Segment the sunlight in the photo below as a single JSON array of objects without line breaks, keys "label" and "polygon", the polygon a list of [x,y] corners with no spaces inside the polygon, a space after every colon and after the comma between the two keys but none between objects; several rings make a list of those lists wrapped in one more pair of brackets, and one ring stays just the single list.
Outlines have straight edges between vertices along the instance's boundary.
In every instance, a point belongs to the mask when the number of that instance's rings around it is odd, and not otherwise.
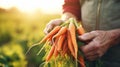
[{"label": "sunlight", "polygon": [[18,8],[20,10],[24,12],[32,12],[36,10],[37,9],[39,9],[46,12],[50,12],[61,11],[62,3],[63,5],[63,0],[0,0],[0,7],[7,8],[13,7],[13,6]]}]

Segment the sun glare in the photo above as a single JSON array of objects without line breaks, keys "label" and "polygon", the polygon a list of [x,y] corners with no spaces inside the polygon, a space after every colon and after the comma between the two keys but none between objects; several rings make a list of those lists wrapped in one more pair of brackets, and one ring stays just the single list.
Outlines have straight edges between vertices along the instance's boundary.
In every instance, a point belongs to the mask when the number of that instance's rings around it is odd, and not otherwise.
[{"label": "sun glare", "polygon": [[54,11],[58,12],[61,11],[62,3],[63,5],[63,0],[0,0],[0,7],[5,8],[16,7],[20,10],[24,12],[32,12],[36,10],[37,9],[43,10],[45,12],[56,12]]}]

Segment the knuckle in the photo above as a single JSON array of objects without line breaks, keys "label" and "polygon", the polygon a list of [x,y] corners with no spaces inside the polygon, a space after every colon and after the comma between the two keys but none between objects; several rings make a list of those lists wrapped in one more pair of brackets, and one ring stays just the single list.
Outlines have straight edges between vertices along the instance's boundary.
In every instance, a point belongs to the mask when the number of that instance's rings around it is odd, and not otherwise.
[{"label": "knuckle", "polygon": [[95,50],[98,50],[99,48],[100,47],[95,44],[92,48]]},{"label": "knuckle", "polygon": [[84,54],[86,54],[86,50],[82,49],[81,49]]},{"label": "knuckle", "polygon": [[89,33],[96,33],[96,31],[92,31]]},{"label": "knuckle", "polygon": [[84,53],[84,46],[81,46],[80,48]]},{"label": "knuckle", "polygon": [[47,34],[46,28],[43,32],[46,34]]},{"label": "knuckle", "polygon": [[56,20],[52,20],[48,23],[54,23],[55,21]]},{"label": "knuckle", "polygon": [[91,31],[90,33],[95,35],[98,36],[99,35],[99,31]]},{"label": "knuckle", "polygon": [[47,26],[48,27],[52,26],[54,24],[52,23],[48,23]]},{"label": "knuckle", "polygon": [[95,44],[94,48],[99,50],[100,47],[99,44]]},{"label": "knuckle", "polygon": [[87,55],[87,54],[86,50],[82,50],[83,53],[86,57]]},{"label": "knuckle", "polygon": [[94,41],[94,47],[95,49],[99,49],[100,47],[100,42],[96,40],[92,40]]}]

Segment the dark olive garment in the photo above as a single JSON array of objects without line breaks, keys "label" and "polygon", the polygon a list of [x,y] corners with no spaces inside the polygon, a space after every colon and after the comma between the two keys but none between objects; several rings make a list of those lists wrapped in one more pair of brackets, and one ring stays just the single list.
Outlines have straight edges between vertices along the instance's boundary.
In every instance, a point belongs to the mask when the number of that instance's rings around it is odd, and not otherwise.
[{"label": "dark olive garment", "polygon": [[[80,0],[81,6],[81,17],[82,23],[86,31],[91,32],[89,31],[98,30],[107,30],[120,29],[120,0]],[[103,66],[101,67],[120,67],[120,44],[117,45],[112,47],[105,53],[105,54],[101,59],[103,63]],[[93,65],[92,67],[94,67]]]}]

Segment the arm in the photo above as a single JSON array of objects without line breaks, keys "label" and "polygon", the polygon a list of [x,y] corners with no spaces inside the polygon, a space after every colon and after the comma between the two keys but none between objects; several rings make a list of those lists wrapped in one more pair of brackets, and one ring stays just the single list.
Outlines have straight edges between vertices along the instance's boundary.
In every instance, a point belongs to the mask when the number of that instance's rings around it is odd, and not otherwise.
[{"label": "arm", "polygon": [[62,19],[65,20],[66,20],[72,17],[77,19],[78,20],[82,19],[81,18],[81,14],[80,10],[81,12],[80,8],[80,4],[79,0],[64,0],[63,8],[63,12]]}]

